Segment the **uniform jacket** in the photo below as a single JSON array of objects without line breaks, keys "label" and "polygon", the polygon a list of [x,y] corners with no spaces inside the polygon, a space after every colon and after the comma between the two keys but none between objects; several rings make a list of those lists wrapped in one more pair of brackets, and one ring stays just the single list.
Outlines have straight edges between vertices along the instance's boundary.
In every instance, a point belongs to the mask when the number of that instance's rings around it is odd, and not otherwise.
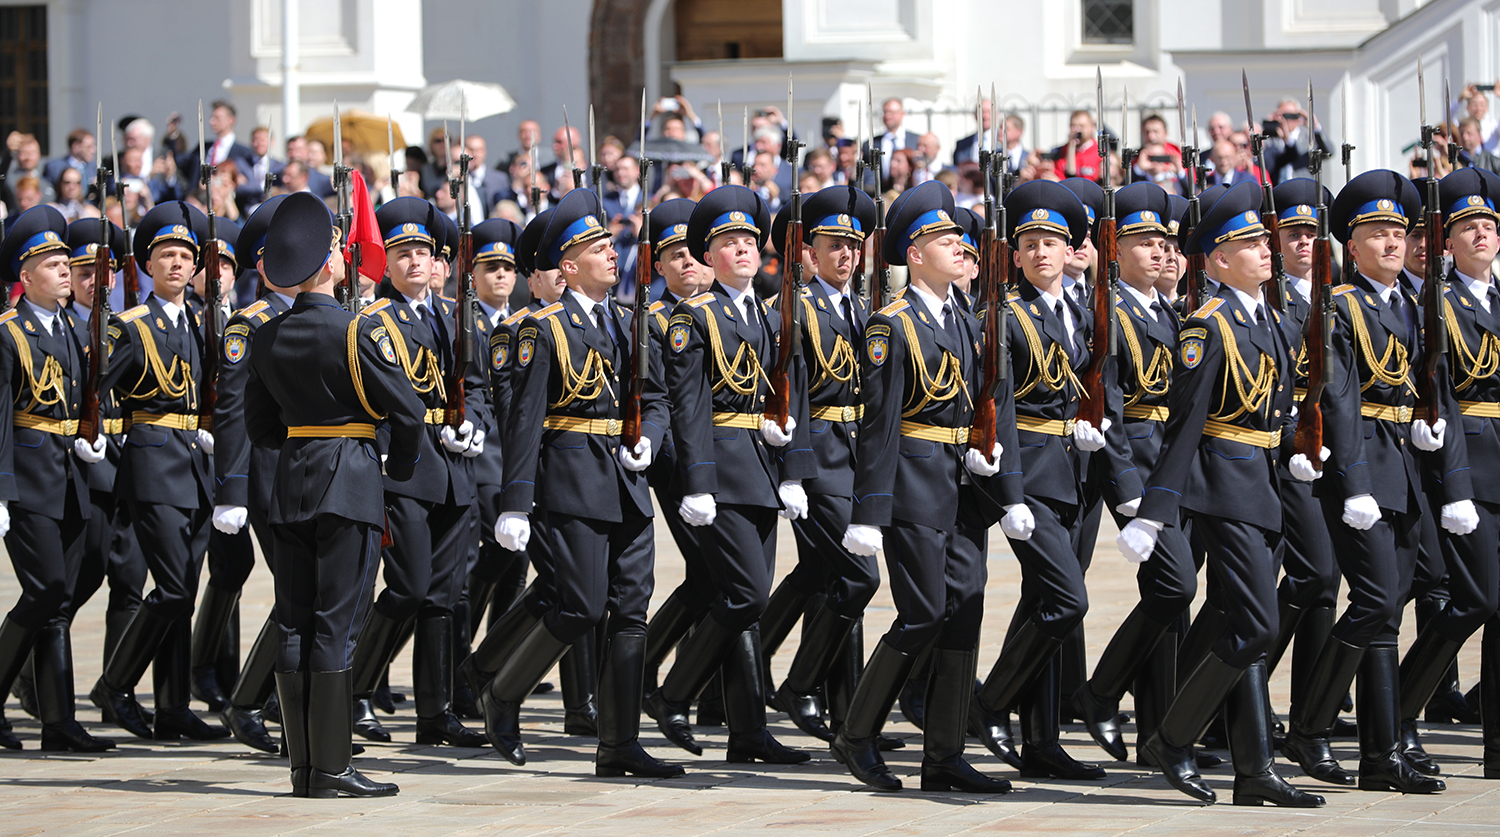
[{"label": "uniform jacket", "polygon": [[857,347],[863,347],[863,329],[869,317],[868,303],[857,295],[847,296],[855,322],[846,322],[841,311],[836,312],[822,283],[813,281],[801,298],[803,354],[809,381],[809,415],[819,410],[843,411],[844,418],[837,420],[810,418],[809,433],[817,467],[816,476],[803,482],[806,492],[848,497],[853,495],[855,453],[858,440],[856,407],[862,403],[862,387]]},{"label": "uniform jacket", "polygon": [[74,434],[20,426],[32,416],[51,420],[76,420],[80,414],[83,384],[87,371],[87,334],[76,317],[64,308],[58,310],[63,332],[61,338],[43,329],[30,302],[22,298],[12,310],[0,316],[0,390],[6,397],[0,397],[0,499],[32,512],[62,520],[67,496],[72,493],[84,519],[90,516],[86,466],[72,454]]},{"label": "uniform jacket", "polygon": [[[1500,403],[1500,376],[1494,362],[1500,359],[1500,308],[1491,300],[1491,310],[1486,311],[1454,271],[1445,282],[1444,295],[1449,345],[1441,370],[1442,412],[1448,423],[1444,448],[1435,454],[1435,475],[1440,481],[1443,504],[1464,498],[1466,488],[1472,499],[1500,505],[1500,483],[1493,476],[1500,472],[1500,418],[1479,415]],[[1475,479],[1474,474],[1492,476]]]},{"label": "uniform jacket", "polygon": [[[1154,319],[1134,295],[1124,292],[1117,297],[1116,312],[1120,326],[1120,342],[1117,348],[1113,377],[1121,396],[1121,416],[1107,433],[1109,474],[1116,496],[1134,490],[1138,497],[1159,459],[1166,425],[1165,421],[1149,414],[1168,409],[1173,360],[1177,352],[1180,321],[1175,311],[1164,301]],[[1125,496],[1120,500],[1127,501],[1133,497]]]},{"label": "uniform jacket", "polygon": [[[113,391],[101,391],[99,395],[100,401],[100,413],[107,439],[105,459],[85,466],[90,490],[107,494],[113,494],[125,436],[121,410],[118,398]],[[88,323],[89,309],[76,303],[69,306],[69,310],[77,321],[83,343],[88,344]],[[118,328],[119,320],[112,312],[106,324],[104,337],[107,345],[110,326]]]},{"label": "uniform jacket", "polygon": [[[649,484],[660,494],[670,499],[681,499],[681,475],[677,466],[675,446],[669,419],[664,426],[660,450],[654,454],[652,463],[646,472]],[[650,305],[648,324],[650,330],[657,362],[665,374],[666,338],[669,320],[679,299],[669,291],[664,290],[660,298]],[[665,392],[665,384],[663,384],[663,397],[670,412],[670,401]]]},{"label": "uniform jacket", "polygon": [[259,509],[269,508],[276,469],[276,451],[273,447],[252,445],[246,432],[244,414],[244,391],[250,368],[248,357],[254,335],[261,326],[285,312],[290,307],[280,294],[271,293],[234,314],[227,323],[221,339],[220,371],[214,417],[216,505],[253,506]]},{"label": "uniform jacket", "polygon": [[[262,325],[253,336],[244,391],[245,431],[252,444],[279,449],[272,502],[267,511],[270,524],[296,523],[327,514],[384,527],[384,485],[410,478],[429,432],[422,421],[425,408],[400,364],[391,334],[379,318],[359,317],[344,310],[330,295],[303,293],[287,313]],[[378,423],[385,427],[387,477],[383,481],[380,453],[374,440],[349,437],[322,438],[288,437],[288,427]]]}]

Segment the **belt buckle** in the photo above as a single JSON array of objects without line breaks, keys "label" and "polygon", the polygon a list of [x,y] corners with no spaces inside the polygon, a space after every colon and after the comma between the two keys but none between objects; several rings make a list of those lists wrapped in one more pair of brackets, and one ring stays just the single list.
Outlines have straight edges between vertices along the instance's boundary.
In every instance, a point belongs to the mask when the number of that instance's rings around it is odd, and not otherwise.
[{"label": "belt buckle", "polygon": [[1397,421],[1400,423],[1410,423],[1412,419],[1412,408],[1408,406],[1401,406],[1397,408]]},{"label": "belt buckle", "polygon": [[1281,439],[1281,428],[1270,432],[1271,448],[1279,447]]},{"label": "belt buckle", "polygon": [[844,406],[842,409],[842,421],[847,423],[855,420],[855,408],[852,406]]},{"label": "belt buckle", "polygon": [[621,429],[621,422],[619,419],[611,418],[606,420],[606,435],[620,435]]},{"label": "belt buckle", "polygon": [[1064,433],[1062,435],[1072,435],[1076,424],[1076,419],[1065,419],[1062,423]]},{"label": "belt buckle", "polygon": [[955,443],[960,445],[968,443],[970,434],[970,428],[966,427],[955,428],[954,435]]}]

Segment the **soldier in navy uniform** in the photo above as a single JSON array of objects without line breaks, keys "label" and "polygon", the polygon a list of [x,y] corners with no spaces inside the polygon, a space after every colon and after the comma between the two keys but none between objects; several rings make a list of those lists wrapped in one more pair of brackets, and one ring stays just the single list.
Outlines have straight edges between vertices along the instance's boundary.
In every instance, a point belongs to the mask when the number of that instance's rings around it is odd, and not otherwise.
[{"label": "soldier in navy uniform", "polygon": [[[1500,347],[1500,297],[1490,265],[1497,253],[1497,204],[1500,200],[1500,177],[1486,170],[1466,167],[1439,181],[1439,198],[1448,252],[1453,256],[1453,269],[1445,280],[1443,309],[1450,347],[1439,373],[1444,415],[1453,418],[1455,431],[1431,457],[1446,500],[1454,474],[1493,474],[1500,465],[1500,396],[1500,380],[1492,361]],[[1403,733],[1414,736],[1416,715],[1450,676],[1452,662],[1464,642],[1482,625],[1490,624],[1500,602],[1500,515],[1500,495],[1493,479],[1470,479],[1478,525],[1466,536],[1445,527],[1442,541],[1447,567],[1450,603],[1419,628],[1418,636],[1401,663],[1399,691]],[[1485,745],[1484,778],[1500,778],[1500,708],[1491,685],[1481,687]],[[1486,626],[1482,684],[1494,683],[1496,645]]]},{"label": "soldier in navy uniform", "polygon": [[931,181],[901,194],[888,212],[884,257],[888,264],[907,265],[911,282],[902,298],[876,312],[865,325],[860,375],[865,411],[858,426],[852,513],[841,544],[853,554],[869,556],[884,548],[898,615],[871,655],[855,690],[847,716],[832,744],[833,755],[858,779],[878,791],[900,791],[902,784],[879,755],[879,733],[919,654],[931,646],[931,668],[926,691],[921,785],[924,790],[1003,794],[1011,784],[979,773],[963,758],[968,712],[973,699],[978,635],[983,614],[985,531],[993,521],[988,507],[1022,502],[1011,393],[1003,387],[995,395],[995,442],[987,452],[969,445],[981,379],[979,322],[957,305],[950,285],[967,274],[951,192]]},{"label": "soldier in navy uniform", "polygon": [[[89,366],[86,329],[64,304],[71,291],[67,221],[51,206],[38,206],[13,221],[0,252],[0,281],[22,284],[25,296],[0,320],[0,454],[0,528],[22,595],[0,623],[0,696],[8,692],[34,648],[37,707],[42,723],[41,749],[98,752],[114,748],[113,742],[89,735],[75,719],[72,654],[69,634],[76,586],[91,512],[88,468],[104,459],[108,438],[98,427],[93,442],[79,425],[80,407]],[[21,749],[7,722],[0,732],[0,746]]]},{"label": "soldier in navy uniform", "polygon": [[659,378],[645,380],[640,405],[640,437],[631,446],[620,437],[633,364],[630,319],[610,297],[617,280],[617,257],[595,193],[576,189],[560,202],[537,242],[536,265],[561,269],[569,287],[560,300],[529,315],[519,326],[511,385],[511,414],[503,431],[505,474],[500,514],[494,525],[496,542],[513,551],[524,551],[534,522],[547,530],[553,562],[552,598],[547,612],[528,626],[480,697],[488,737],[497,750],[513,763],[525,764],[518,717],[521,702],[578,637],[591,633],[609,610],[599,705],[596,775],[661,777],[682,776],[683,768],[657,760],[640,746],[638,736],[647,608],[653,583],[654,547],[651,505],[645,472],[668,420]]},{"label": "soldier in navy uniform", "polygon": [[[1008,507],[1000,525],[1022,565],[1025,582],[1005,645],[978,697],[985,711],[1000,716],[1018,700],[1022,723],[1022,776],[1096,779],[1105,776],[1102,768],[1073,760],[1060,746],[1059,735],[1063,650],[1088,608],[1076,538],[1084,524],[1086,459],[1080,452],[1103,449],[1111,415],[1118,419],[1119,389],[1106,370],[1106,425],[1100,428],[1075,420],[1082,393],[1080,377],[1091,363],[1091,319],[1070,297],[1063,280],[1064,271],[1089,230],[1086,208],[1067,187],[1053,183],[1034,183],[1017,187],[1005,200],[1016,263],[1024,276],[1017,295],[1008,301],[1009,383],[1014,390],[1018,441],[1025,501]],[[1115,505],[1139,497],[1138,481],[1119,485]],[[1092,351],[1105,350],[1101,339]]]},{"label": "soldier in navy uniform", "polygon": [[[1290,437],[1294,361],[1275,312],[1262,299],[1261,285],[1270,278],[1271,264],[1266,231],[1259,221],[1260,189],[1244,182],[1221,193],[1182,247],[1184,253],[1205,252],[1207,271],[1220,284],[1218,294],[1182,324],[1163,446],[1135,518],[1122,529],[1116,543],[1132,561],[1150,558],[1165,529],[1183,526],[1188,517],[1207,548],[1208,581],[1214,600],[1222,605],[1226,628],[1216,636],[1212,649],[1191,670],[1143,751],[1176,789],[1209,804],[1216,796],[1195,768],[1192,747],[1223,703],[1235,773],[1235,804],[1318,807],[1324,798],[1295,789],[1278,775],[1274,765],[1270,708],[1264,655],[1276,631],[1276,549],[1282,525],[1277,466],[1284,437]],[[1313,473],[1307,458],[1297,453],[1290,461],[1292,472],[1305,479]]]},{"label": "soldier in navy uniform", "polygon": [[[276,210],[259,257],[266,277],[276,288],[300,291],[290,311],[258,327],[247,350],[249,371],[244,389],[245,432],[251,444],[280,448],[268,519],[272,530],[278,631],[275,676],[294,797],[393,796],[398,786],[371,781],[351,766],[353,689],[351,663],[372,597],[384,520],[383,487],[410,478],[423,445],[425,409],[399,360],[390,328],[380,319],[355,316],[337,305],[332,293],[346,271],[338,234],[326,206],[313,195],[292,194]],[[376,442],[376,424],[386,427],[384,467]]]},{"label": "soldier in navy uniform", "polygon": [[446,389],[457,360],[453,357],[456,302],[429,291],[431,274],[443,235],[437,210],[420,198],[399,198],[384,204],[376,214],[387,249],[387,276],[377,290],[377,300],[362,312],[386,327],[401,366],[426,406],[426,424],[415,474],[407,481],[387,480],[386,507],[391,544],[384,557],[385,588],[378,597],[354,661],[354,693],[361,703],[355,731],[374,741],[390,739],[365,705],[409,629],[415,630],[413,661],[418,743],[484,747],[484,736],[463,726],[452,710],[455,629],[453,610],[466,580],[466,546],[475,493],[471,461],[485,449],[490,401],[484,374],[486,358],[477,351],[464,368],[465,419],[457,429],[445,423]]},{"label": "soldier in navy uniform", "polygon": [[[1129,491],[1139,491],[1160,460],[1165,423],[1170,414],[1169,394],[1180,325],[1177,315],[1155,289],[1166,254],[1167,221],[1171,210],[1166,191],[1153,183],[1139,182],[1119,190],[1115,198],[1121,290],[1114,304],[1121,337],[1113,376],[1122,394],[1122,421],[1107,434],[1108,452],[1100,456],[1109,486],[1128,485]],[[1128,757],[1117,721],[1120,698],[1140,673],[1175,666],[1178,625],[1196,593],[1197,577],[1188,542],[1179,525],[1163,529],[1153,551],[1139,565],[1136,576],[1141,599],[1113,635],[1088,681],[1071,697],[1091,736],[1117,761]],[[1136,691],[1136,715],[1153,723],[1146,731],[1137,726],[1138,751],[1166,710],[1176,689],[1147,679],[1147,689]],[[1140,506],[1139,494],[1110,508],[1118,526],[1123,527]],[[1127,552],[1126,558],[1143,557]]]},{"label": "soldier in navy uniform", "polygon": [[764,415],[782,317],[756,298],[752,285],[771,222],[765,203],[752,190],[733,185],[717,188],[696,205],[688,223],[687,240],[692,256],[712,268],[715,279],[710,289],[679,303],[669,321],[665,362],[673,441],[684,495],[677,511],[689,525],[704,527],[698,536],[717,596],[712,608],[691,636],[679,645],[674,666],[648,701],[648,710],[668,740],[696,755],[702,752],[685,717],[690,704],[721,665],[730,762],[798,763],[811,755],[782,746],[765,727],[765,686],[758,623],[772,588],[777,513],[792,519],[806,516],[807,503],[801,480],[815,475],[816,466],[807,432],[806,371],[799,358],[791,364],[788,420],[784,427]]},{"label": "soldier in navy uniform", "polygon": [[[117,492],[126,497],[139,543],[156,585],[132,619],[90,695],[106,719],[145,739],[171,740],[179,738],[212,739],[230,735],[226,730],[209,726],[189,710],[191,615],[207,543],[214,492],[211,432],[198,426],[205,350],[197,317],[187,303],[186,291],[196,269],[207,230],[207,217],[187,203],[173,201],[155,206],[139,223],[134,241],[135,257],[153,279],[153,291],[145,303],[122,313],[110,332],[111,350],[101,389],[115,390],[130,424],[117,478]],[[132,691],[154,656],[153,675],[156,698],[153,726],[148,727],[137,710]]]},{"label": "soldier in navy uniform", "polygon": [[[1338,240],[1347,242],[1359,270],[1334,291],[1333,372],[1322,399],[1324,437],[1330,456],[1317,487],[1340,570],[1349,587],[1348,604],[1315,662],[1305,698],[1292,718],[1282,752],[1307,767],[1327,752],[1316,740],[1327,735],[1356,672],[1359,676],[1356,704],[1361,756],[1358,780],[1360,789],[1423,793],[1440,792],[1445,783],[1418,771],[1402,752],[1399,727],[1397,640],[1402,610],[1410,590],[1418,556],[1421,481],[1413,446],[1432,451],[1442,447],[1446,426],[1412,418],[1417,396],[1411,383],[1422,361],[1421,320],[1414,300],[1399,287],[1409,224],[1422,204],[1407,178],[1385,169],[1356,176],[1336,197],[1328,224]],[[1456,534],[1465,534],[1479,523],[1466,470],[1444,477],[1443,525]]]},{"label": "soldier in navy uniform", "polygon": [[[267,231],[284,196],[278,195],[260,204],[238,235],[235,252],[257,271],[264,292],[260,299],[232,315],[222,334],[220,373],[214,425],[216,444],[215,464],[217,492],[213,523],[217,531],[210,541],[210,552],[220,572],[211,572],[204,592],[205,612],[211,603],[228,619],[253,564],[252,531],[264,557],[272,558],[273,552],[267,516],[276,472],[277,450],[271,446],[251,444],[245,429],[244,392],[250,369],[248,357],[257,329],[289,310],[295,301],[267,278],[262,260]],[[225,725],[241,744],[269,753],[279,750],[264,728],[262,709],[275,687],[273,672],[276,644],[274,614],[266,620],[220,714]],[[200,612],[199,627],[203,627],[208,614]]]}]

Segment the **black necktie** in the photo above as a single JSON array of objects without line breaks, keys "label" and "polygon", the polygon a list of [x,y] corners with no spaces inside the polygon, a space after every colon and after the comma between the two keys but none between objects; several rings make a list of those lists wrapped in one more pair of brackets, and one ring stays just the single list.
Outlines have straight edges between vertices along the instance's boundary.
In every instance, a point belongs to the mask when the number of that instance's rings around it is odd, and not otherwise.
[{"label": "black necktie", "polygon": [[1158,322],[1164,321],[1165,317],[1165,311],[1159,299],[1152,301],[1149,307],[1152,313],[1154,319]]},{"label": "black necktie", "polygon": [[1066,338],[1064,346],[1068,353],[1070,362],[1076,361],[1078,354],[1076,343],[1076,337],[1073,331],[1069,326],[1065,313],[1065,300],[1058,300],[1054,308],[1054,312],[1060,327]]},{"label": "black necktie", "polygon": [[1406,339],[1409,345],[1415,345],[1414,329],[1412,320],[1408,315],[1408,305],[1404,299],[1402,290],[1398,287],[1392,290],[1390,297],[1390,306],[1406,328]]},{"label": "black necktie", "polygon": [[593,309],[595,321],[599,329],[609,338],[611,342],[617,344],[618,340],[616,335],[608,312],[603,304],[596,304]]},{"label": "black necktie", "polygon": [[841,309],[840,313],[844,317],[846,324],[850,326],[852,332],[856,324],[853,313],[852,303],[849,296],[845,295],[842,300],[840,307]]}]

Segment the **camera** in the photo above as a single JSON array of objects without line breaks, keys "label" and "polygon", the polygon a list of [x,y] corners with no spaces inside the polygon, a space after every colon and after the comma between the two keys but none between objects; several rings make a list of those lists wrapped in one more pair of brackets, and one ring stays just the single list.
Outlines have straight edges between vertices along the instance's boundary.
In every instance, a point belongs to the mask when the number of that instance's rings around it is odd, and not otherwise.
[{"label": "camera", "polygon": [[673,98],[667,98],[663,97],[658,104],[659,109],[663,112],[673,113],[679,111],[679,103]]},{"label": "camera", "polygon": [[1172,162],[1174,158],[1171,155],[1164,154],[1160,155],[1148,155],[1148,161],[1156,163],[1168,163]]}]

